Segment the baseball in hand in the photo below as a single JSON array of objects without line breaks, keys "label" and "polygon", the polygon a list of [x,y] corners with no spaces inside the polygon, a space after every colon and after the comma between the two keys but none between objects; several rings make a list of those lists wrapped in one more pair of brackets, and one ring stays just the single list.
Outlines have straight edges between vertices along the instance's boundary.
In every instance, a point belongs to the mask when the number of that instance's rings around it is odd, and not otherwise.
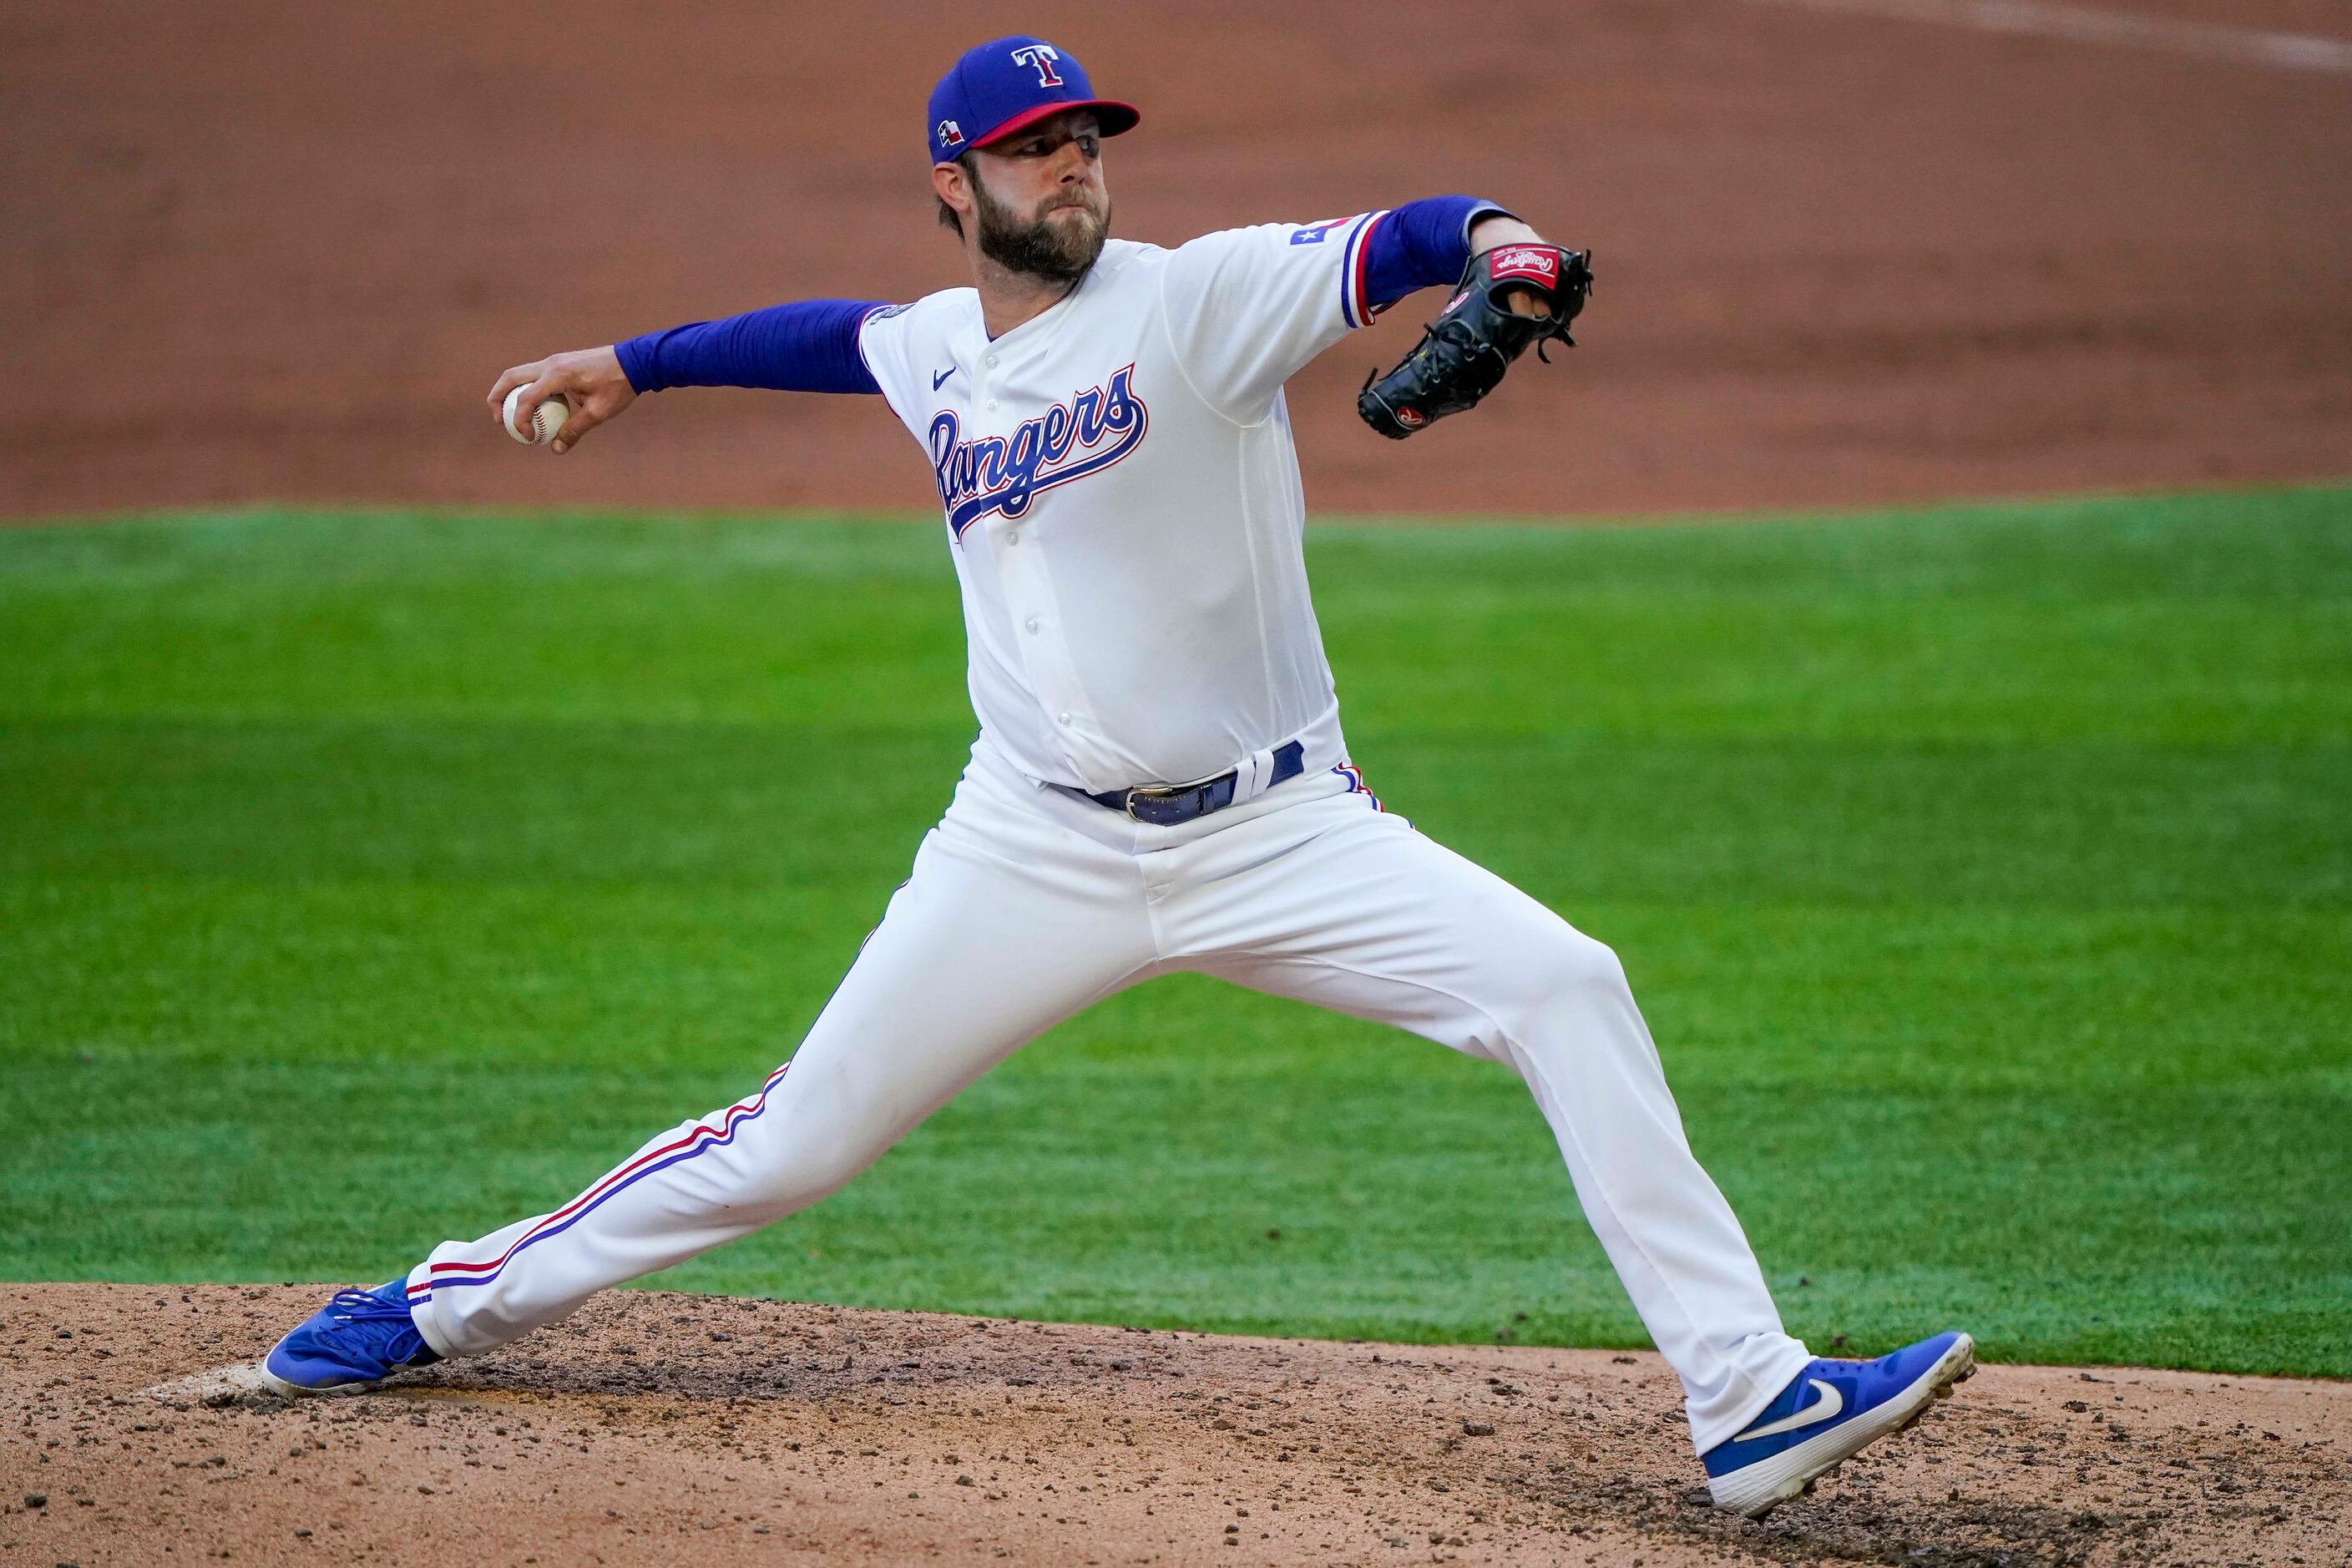
[{"label": "baseball in hand", "polygon": [[504,427],[515,440],[530,446],[551,441],[566,421],[570,412],[568,404],[561,394],[551,395],[535,411],[530,427],[527,430],[517,426],[518,407],[526,387],[517,386],[507,395],[503,408]]}]

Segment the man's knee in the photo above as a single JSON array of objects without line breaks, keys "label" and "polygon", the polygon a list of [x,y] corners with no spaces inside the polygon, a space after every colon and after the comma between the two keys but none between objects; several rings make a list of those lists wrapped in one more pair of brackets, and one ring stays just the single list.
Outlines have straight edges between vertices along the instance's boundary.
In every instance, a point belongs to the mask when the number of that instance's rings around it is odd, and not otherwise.
[{"label": "man's knee", "polygon": [[824,1094],[793,1097],[772,1108],[754,1146],[745,1149],[747,1184],[741,1205],[778,1218],[832,1194],[870,1165],[889,1145],[888,1131],[876,1127],[873,1117]]},{"label": "man's knee", "polygon": [[1530,977],[1530,1004],[1538,1013],[1552,1014],[1563,1009],[1622,1006],[1630,1000],[1630,988],[1622,964],[1612,948],[1562,923],[1543,945]]}]

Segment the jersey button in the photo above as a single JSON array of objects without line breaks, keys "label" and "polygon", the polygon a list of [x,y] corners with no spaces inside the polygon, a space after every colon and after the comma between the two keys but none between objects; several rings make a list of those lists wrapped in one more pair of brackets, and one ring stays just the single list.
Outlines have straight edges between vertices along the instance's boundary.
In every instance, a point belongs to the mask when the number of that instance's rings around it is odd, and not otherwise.
[{"label": "jersey button", "polygon": [[1032,634],[1038,632],[1039,625],[1037,618],[1033,616],[1026,619],[1024,623],[1025,629]]},{"label": "jersey button", "polygon": [[998,357],[992,353],[985,357],[985,364],[990,367],[995,367],[998,363]]},{"label": "jersey button", "polygon": [[1017,545],[1021,537],[1017,530],[1008,530],[1005,535],[1005,542],[1009,545]]},{"label": "jersey button", "polygon": [[1057,723],[1066,727],[1073,723],[1073,716],[1070,712],[1066,710],[1057,714]]},{"label": "jersey button", "polygon": [[992,411],[997,409],[999,405],[997,400],[992,398],[987,401],[986,405],[988,409]]}]

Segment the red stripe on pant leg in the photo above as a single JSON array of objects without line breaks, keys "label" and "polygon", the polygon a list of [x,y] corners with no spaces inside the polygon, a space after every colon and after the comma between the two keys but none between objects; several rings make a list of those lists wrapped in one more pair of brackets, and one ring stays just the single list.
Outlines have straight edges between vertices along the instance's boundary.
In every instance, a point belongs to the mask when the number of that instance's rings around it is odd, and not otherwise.
[{"label": "red stripe on pant leg", "polygon": [[481,1263],[446,1262],[429,1266],[435,1276],[445,1274],[496,1273],[520,1247],[548,1226],[562,1222],[606,1194],[646,1165],[689,1146],[700,1139],[718,1139],[726,1135],[739,1118],[755,1112],[789,1068],[789,1062],[776,1069],[756,1097],[730,1107],[718,1129],[698,1123],[687,1135],[646,1153],[608,1175],[562,1208],[544,1216],[496,1259]]}]

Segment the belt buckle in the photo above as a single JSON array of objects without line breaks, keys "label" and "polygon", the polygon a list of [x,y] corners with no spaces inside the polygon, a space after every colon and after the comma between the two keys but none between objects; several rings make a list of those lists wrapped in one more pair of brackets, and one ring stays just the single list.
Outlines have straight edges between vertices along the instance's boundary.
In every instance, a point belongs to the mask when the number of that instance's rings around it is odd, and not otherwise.
[{"label": "belt buckle", "polygon": [[1139,798],[1161,801],[1174,799],[1199,790],[1235,773],[1238,770],[1229,769],[1188,784],[1134,786],[1128,791],[1124,811],[1131,819],[1147,826],[1160,826],[1138,815],[1134,805]]}]

